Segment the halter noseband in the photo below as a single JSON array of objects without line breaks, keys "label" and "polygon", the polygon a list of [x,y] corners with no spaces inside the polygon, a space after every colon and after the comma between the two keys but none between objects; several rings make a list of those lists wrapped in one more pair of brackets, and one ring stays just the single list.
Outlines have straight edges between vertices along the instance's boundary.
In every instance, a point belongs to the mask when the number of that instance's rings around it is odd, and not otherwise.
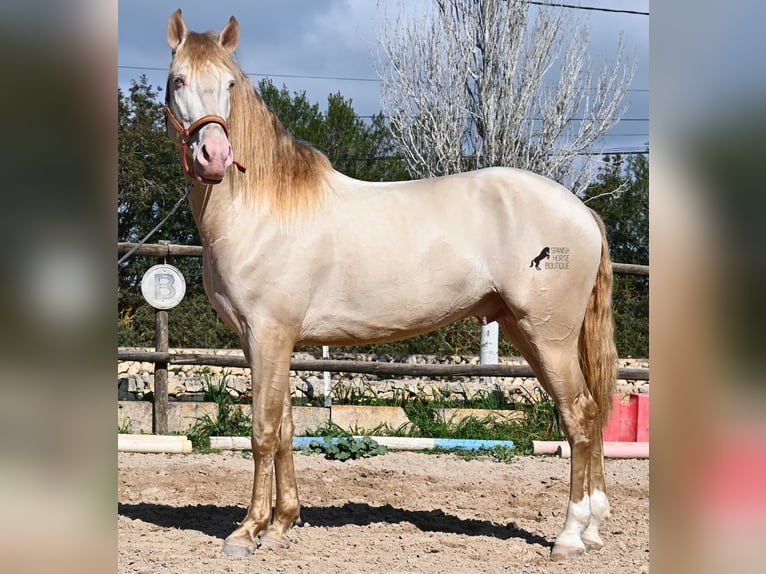
[{"label": "halter noseband", "polygon": [[[187,157],[188,143],[192,136],[204,126],[210,124],[217,124],[222,128],[227,138],[229,135],[229,126],[226,120],[220,116],[212,115],[206,115],[193,122],[188,128],[184,128],[181,122],[177,119],[168,105],[164,105],[164,111],[167,119],[180,136],[182,145],[183,165],[185,174],[193,180],[198,178],[194,170],[193,165],[189,166]],[[246,169],[241,163],[233,160],[233,163],[241,173],[245,173]],[[204,183],[219,183],[207,181],[201,178]]]}]

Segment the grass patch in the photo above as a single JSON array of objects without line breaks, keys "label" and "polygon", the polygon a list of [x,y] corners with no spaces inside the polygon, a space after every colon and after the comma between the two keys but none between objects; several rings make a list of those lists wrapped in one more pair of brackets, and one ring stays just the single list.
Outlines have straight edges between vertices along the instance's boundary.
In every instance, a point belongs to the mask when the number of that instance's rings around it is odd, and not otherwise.
[{"label": "grass patch", "polygon": [[415,400],[406,405],[404,409],[412,424],[403,436],[441,438],[491,440],[509,440],[514,442],[514,448],[517,453],[532,453],[532,440],[559,440],[561,436],[558,426],[557,415],[553,402],[541,391],[533,393],[522,390],[514,403],[515,410],[524,411],[524,417],[516,420],[500,421],[490,417],[479,418],[472,415],[454,424],[439,417],[436,410],[444,407],[440,404],[422,400]]},{"label": "grass patch", "polygon": [[[497,462],[504,463],[511,463],[516,453],[515,447],[509,447],[500,445],[489,448],[483,448],[474,450],[460,449],[456,449],[449,452],[464,460],[473,460],[481,458],[488,457]],[[434,449],[438,451],[441,449]]]},{"label": "grass patch", "polygon": [[212,451],[209,446],[209,436],[250,436],[252,431],[252,422],[251,413],[244,413],[227,390],[229,375],[225,371],[217,382],[210,374],[203,374],[206,389],[205,400],[215,403],[216,411],[214,416],[207,414],[197,418],[197,422],[186,432],[195,450],[206,452]]}]

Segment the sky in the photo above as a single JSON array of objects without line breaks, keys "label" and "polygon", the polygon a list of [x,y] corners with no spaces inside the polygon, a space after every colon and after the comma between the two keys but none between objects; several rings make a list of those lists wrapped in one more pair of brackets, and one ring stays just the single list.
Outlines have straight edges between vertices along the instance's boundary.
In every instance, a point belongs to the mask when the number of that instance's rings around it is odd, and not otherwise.
[{"label": "sky", "polygon": [[[237,54],[240,64],[255,83],[267,75],[280,89],[284,84],[291,93],[305,91],[309,101],[325,108],[328,94],[339,92],[351,100],[358,115],[367,116],[381,112],[380,85],[375,68],[377,32],[382,22],[382,9],[394,6],[391,0],[269,0],[247,1],[219,0],[210,3],[187,0],[123,0],[118,3],[118,84],[124,91],[144,73],[153,86],[164,87],[170,55],[165,33],[169,16],[177,8],[181,8],[188,28],[195,31],[220,30],[233,14],[240,22],[241,36]],[[629,96],[629,110],[603,143],[606,150],[642,150],[648,145],[649,135],[649,16],[580,10],[567,10],[586,21],[590,28],[590,52],[594,70],[603,61],[613,61],[620,33],[624,34],[625,54],[636,61],[637,67]],[[565,3],[587,6],[649,12],[649,0],[572,0]]]}]

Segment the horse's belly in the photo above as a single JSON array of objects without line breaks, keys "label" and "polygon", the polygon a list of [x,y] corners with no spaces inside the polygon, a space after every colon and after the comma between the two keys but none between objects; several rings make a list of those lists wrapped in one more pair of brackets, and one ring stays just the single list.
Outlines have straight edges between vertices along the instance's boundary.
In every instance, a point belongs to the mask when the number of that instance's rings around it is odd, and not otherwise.
[{"label": "horse's belly", "polygon": [[484,292],[465,291],[459,294],[451,294],[449,289],[441,291],[419,285],[411,287],[407,293],[396,290],[381,291],[376,295],[371,293],[360,297],[335,298],[324,308],[313,306],[306,315],[298,342],[306,344],[349,344],[382,342],[403,339],[433,330],[468,316],[486,317],[492,320],[507,310],[497,294],[488,290]]}]

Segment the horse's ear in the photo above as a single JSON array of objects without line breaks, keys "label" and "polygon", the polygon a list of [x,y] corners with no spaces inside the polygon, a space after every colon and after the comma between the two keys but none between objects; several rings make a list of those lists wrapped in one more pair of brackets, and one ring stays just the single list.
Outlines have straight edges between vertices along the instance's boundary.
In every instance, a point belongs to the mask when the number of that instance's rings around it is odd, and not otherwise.
[{"label": "horse's ear", "polygon": [[187,35],[187,28],[181,14],[181,9],[177,9],[171,16],[168,23],[167,32],[167,40],[170,47],[173,52],[174,53],[183,42]]},{"label": "horse's ear", "polygon": [[218,38],[220,45],[231,55],[236,49],[239,41],[240,33],[239,25],[237,19],[233,16],[232,16],[227,24],[221,31]]}]

